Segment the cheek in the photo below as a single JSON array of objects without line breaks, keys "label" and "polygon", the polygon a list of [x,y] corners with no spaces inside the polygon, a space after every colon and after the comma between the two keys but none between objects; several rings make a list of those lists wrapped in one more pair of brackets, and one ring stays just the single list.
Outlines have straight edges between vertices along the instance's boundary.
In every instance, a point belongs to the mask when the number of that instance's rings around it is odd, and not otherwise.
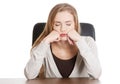
[{"label": "cheek", "polygon": [[72,25],[72,28],[75,29],[75,25]]},{"label": "cheek", "polygon": [[68,28],[71,29],[75,29],[75,27],[76,26],[72,25]]},{"label": "cheek", "polygon": [[53,27],[53,29],[59,31],[60,29],[60,27]]}]

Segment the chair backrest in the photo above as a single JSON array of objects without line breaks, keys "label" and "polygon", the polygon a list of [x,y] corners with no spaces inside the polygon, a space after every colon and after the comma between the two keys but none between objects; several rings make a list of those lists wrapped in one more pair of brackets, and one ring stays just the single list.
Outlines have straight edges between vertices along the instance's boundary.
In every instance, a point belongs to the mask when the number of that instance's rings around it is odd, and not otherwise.
[{"label": "chair backrest", "polygon": [[[88,23],[80,23],[81,27],[81,35],[84,36],[91,36],[95,41],[95,30],[92,24]],[[42,32],[46,23],[38,23],[34,25],[32,39],[32,45],[35,41],[39,36]]]}]

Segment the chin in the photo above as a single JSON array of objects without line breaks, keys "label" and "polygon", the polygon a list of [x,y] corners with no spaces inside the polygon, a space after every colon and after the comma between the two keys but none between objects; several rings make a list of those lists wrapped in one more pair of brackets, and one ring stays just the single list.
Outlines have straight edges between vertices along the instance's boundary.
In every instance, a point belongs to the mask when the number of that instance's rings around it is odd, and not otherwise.
[{"label": "chin", "polygon": [[67,41],[67,37],[61,37],[60,40],[63,41]]}]

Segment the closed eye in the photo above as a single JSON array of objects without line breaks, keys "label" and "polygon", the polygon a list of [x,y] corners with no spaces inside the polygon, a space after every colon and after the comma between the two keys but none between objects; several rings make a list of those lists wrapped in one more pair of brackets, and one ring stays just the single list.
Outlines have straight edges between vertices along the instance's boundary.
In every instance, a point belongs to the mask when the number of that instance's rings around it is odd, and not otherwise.
[{"label": "closed eye", "polygon": [[60,22],[56,22],[55,21],[54,26],[60,26],[62,24]]},{"label": "closed eye", "polygon": [[66,24],[67,26],[71,26],[71,24]]},{"label": "closed eye", "polygon": [[55,26],[60,26],[60,24],[55,24]]}]

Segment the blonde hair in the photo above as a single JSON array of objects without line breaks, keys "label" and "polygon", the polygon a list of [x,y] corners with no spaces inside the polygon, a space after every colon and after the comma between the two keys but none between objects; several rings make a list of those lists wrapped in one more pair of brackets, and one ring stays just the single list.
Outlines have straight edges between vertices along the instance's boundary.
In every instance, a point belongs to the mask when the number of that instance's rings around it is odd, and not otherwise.
[{"label": "blonde hair", "polygon": [[78,19],[77,12],[75,8],[69,4],[65,3],[62,3],[58,4],[52,8],[52,9],[49,14],[47,22],[43,31],[34,43],[32,47],[33,48],[39,44],[53,29],[54,19],[56,15],[58,12],[67,11],[72,14],[74,18],[75,26],[77,32],[80,33],[80,25]]}]

